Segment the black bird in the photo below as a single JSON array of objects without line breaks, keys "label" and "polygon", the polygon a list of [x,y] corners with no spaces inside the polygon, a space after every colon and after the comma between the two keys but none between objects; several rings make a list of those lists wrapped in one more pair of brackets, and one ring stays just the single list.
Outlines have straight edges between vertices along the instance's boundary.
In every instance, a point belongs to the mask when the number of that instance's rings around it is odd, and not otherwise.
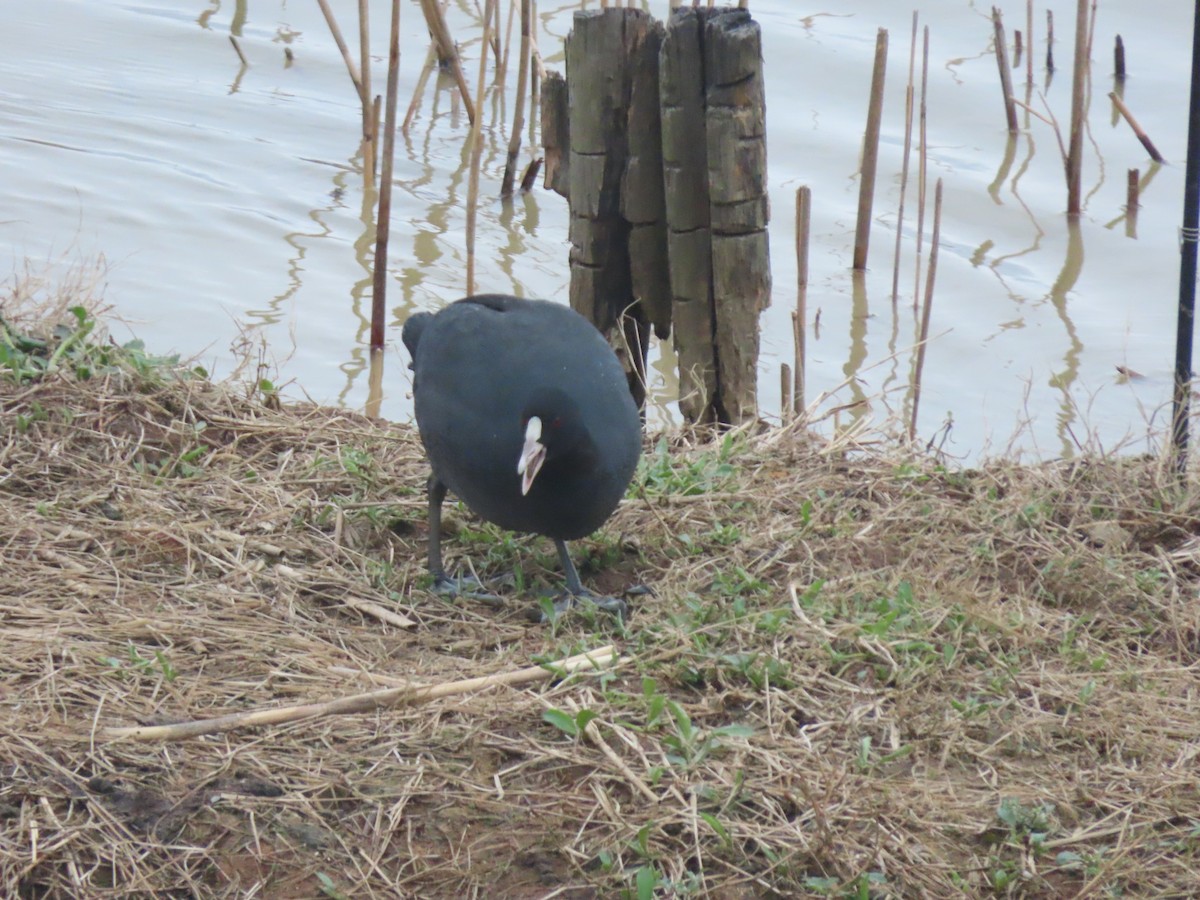
[{"label": "black bird", "polygon": [[449,489],[479,516],[508,530],[541,534],[554,539],[566,578],[566,595],[554,604],[560,613],[581,599],[623,616],[626,604],[620,599],[597,596],[583,587],[564,542],[586,536],[600,527],[613,512],[632,478],[641,448],[640,417],[615,354],[593,324],[565,305],[505,295],[478,295],[459,300],[437,312],[413,314],[404,324],[402,338],[412,358],[414,402],[419,431],[430,462],[428,565],[438,591],[457,594],[462,586],[445,575],[440,552],[441,503]]}]

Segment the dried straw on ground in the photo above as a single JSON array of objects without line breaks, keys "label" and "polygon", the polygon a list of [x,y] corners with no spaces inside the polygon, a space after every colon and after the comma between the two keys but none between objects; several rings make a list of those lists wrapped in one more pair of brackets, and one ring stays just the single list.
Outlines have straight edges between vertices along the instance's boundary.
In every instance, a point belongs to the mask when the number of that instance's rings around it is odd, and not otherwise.
[{"label": "dried straw on ground", "polygon": [[[549,542],[513,539],[461,513],[447,548],[486,574],[524,567],[503,609],[448,603],[423,591],[423,456],[412,429],[326,408],[265,404],[242,389],[127,368],[81,380],[65,371],[19,385],[0,374],[0,641],[0,895],[8,897],[178,896],[506,898],[651,896],[772,897],[833,896],[1185,896],[1200,883],[1199,520],[1195,492],[1176,489],[1152,459],[1101,459],[1025,468],[1003,463],[957,472],[895,452],[866,452],[784,431],[650,449],[635,493],[586,549],[585,578],[605,590],[640,581],[652,587],[623,633],[605,620],[531,624],[525,614],[539,588],[558,581]],[[160,743],[102,739],[104,728],[186,721],[252,709],[322,701],[411,680],[434,684],[517,669],[615,641],[624,654],[617,668],[534,685],[503,686],[409,706]],[[415,628],[379,620],[363,602],[408,616]]]}]

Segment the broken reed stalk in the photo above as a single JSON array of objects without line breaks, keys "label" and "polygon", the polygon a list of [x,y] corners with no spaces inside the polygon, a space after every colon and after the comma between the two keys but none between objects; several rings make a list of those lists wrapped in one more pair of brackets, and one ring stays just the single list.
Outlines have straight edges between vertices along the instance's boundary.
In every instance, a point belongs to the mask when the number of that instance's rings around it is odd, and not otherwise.
[{"label": "broken reed stalk", "polygon": [[361,79],[362,86],[360,94],[362,115],[363,164],[364,178],[367,184],[374,184],[376,164],[377,132],[374,119],[370,72],[369,11],[369,0],[358,0]]},{"label": "broken reed stalk", "polygon": [[1033,66],[1034,44],[1033,19],[1033,0],[1027,0],[1026,9],[1026,40],[1028,48],[1026,55],[1026,81],[1027,85],[1033,85]]},{"label": "broken reed stalk", "polygon": [[1119,82],[1123,82],[1126,77],[1126,67],[1125,50],[1122,37],[1119,33],[1115,38],[1114,53],[1114,73],[1115,79]]},{"label": "broken reed stalk", "polygon": [[521,193],[528,193],[534,188],[537,176],[539,175],[543,162],[543,158],[539,157],[532,160],[527,167],[521,181],[519,189]]},{"label": "broken reed stalk", "polygon": [[1019,68],[1024,54],[1023,37],[1021,30],[1015,28],[1014,33],[1014,50],[1012,68]]},{"label": "broken reed stalk", "polygon": [[992,18],[994,30],[994,38],[995,50],[1003,96],[1008,130],[1011,135],[1019,131],[1016,107],[1014,101],[1011,72],[1007,53],[1004,28],[1000,10],[996,7],[992,7]]},{"label": "broken reed stalk", "polygon": [[351,695],[327,701],[248,711],[202,720],[158,726],[108,727],[99,730],[98,737],[109,740],[126,738],[145,741],[172,741],[246,728],[280,724],[335,715],[344,715],[426,703],[449,696],[478,692],[496,686],[511,686],[546,680],[590,668],[599,668],[615,662],[617,655],[612,644],[554,662],[503,673],[432,685],[411,684]]},{"label": "broken reed stalk", "polygon": [[898,290],[904,217],[911,151],[914,104],[914,80],[918,22],[918,13],[914,10],[913,15],[909,62],[905,101],[905,127],[902,157],[902,167],[894,253],[892,289],[891,297],[894,305],[898,300]]},{"label": "broken reed stalk", "polygon": [[794,382],[792,393],[794,415],[799,416],[805,408],[805,391],[807,292],[809,277],[809,245],[811,226],[811,203],[812,193],[809,185],[797,188],[796,204],[797,307],[792,316],[794,347]]},{"label": "broken reed stalk", "polygon": [[411,100],[401,127],[402,132],[407,135],[412,121],[418,108],[429,77],[437,64],[437,54],[436,45],[431,41],[428,49],[425,63],[417,80]]},{"label": "broken reed stalk", "polygon": [[[466,281],[466,291],[468,295],[475,293],[475,239],[478,208],[478,198],[482,150],[481,114],[472,124],[470,134],[471,148],[470,169],[467,200],[466,227],[466,246],[467,258]],[[482,109],[486,78],[487,60],[487,45],[491,26],[492,12],[499,0],[487,0],[484,13],[483,33],[477,85],[479,109]]]},{"label": "broken reed stalk", "polygon": [[933,295],[937,268],[941,210],[942,206],[942,178],[936,181],[929,264],[926,276],[924,301],[922,310],[913,388],[913,400],[909,430],[909,441],[914,441],[916,437],[921,381],[929,331]]},{"label": "broken reed stalk", "polygon": [[1121,115],[1125,119],[1153,160],[1159,164],[1166,161],[1147,134],[1143,130],[1126,105],[1116,92],[1110,92],[1108,95]]},{"label": "broken reed stalk", "polygon": [[1127,198],[1126,209],[1128,213],[1133,214],[1139,206],[1139,185],[1140,173],[1137,168],[1127,170]]},{"label": "broken reed stalk", "polygon": [[855,245],[852,267],[857,270],[865,270],[867,266],[873,199],[877,168],[888,43],[888,31],[880,27],[877,33],[877,39],[866,129],[864,135]]},{"label": "broken reed stalk", "polygon": [[1053,55],[1054,33],[1053,11],[1048,9],[1047,12],[1047,37],[1046,66],[1047,72],[1052,74],[1055,70]]},{"label": "broken reed stalk", "polygon": [[514,113],[500,195],[504,199],[512,196],[516,176],[517,160],[520,151],[525,115],[526,94],[529,78],[529,70],[531,55],[531,17],[530,0],[521,0],[520,37],[520,53]]},{"label": "broken reed stalk", "polygon": [[449,65],[457,86],[470,123],[474,124],[476,110],[471,100],[469,88],[466,82],[458,52],[445,21],[440,4],[435,0],[420,0],[421,5],[428,27],[438,51],[439,59]]},{"label": "broken reed stalk", "polygon": [[1068,200],[1067,209],[1068,216],[1077,216],[1081,213],[1082,197],[1082,161],[1084,122],[1084,107],[1086,99],[1086,81],[1088,58],[1088,0],[1077,0],[1075,44],[1073,66],[1071,117],[1067,161]]},{"label": "broken reed stalk", "polygon": [[392,0],[392,16],[389,37],[389,61],[387,79],[386,108],[378,214],[376,224],[376,246],[374,259],[371,334],[370,347],[374,352],[383,349],[386,304],[387,252],[390,233],[390,210],[392,191],[392,177],[394,162],[399,60],[399,32],[400,0]]},{"label": "broken reed stalk", "polygon": [[918,167],[917,229],[916,240],[913,309],[917,308],[919,302],[921,281],[921,263],[926,197],[927,163],[927,111],[926,106],[929,54],[929,27],[924,25],[923,36],[921,95],[919,106],[918,128],[919,136]]},{"label": "broken reed stalk", "polygon": [[[364,90],[363,80],[357,65],[353,59],[327,0],[316,0],[325,18],[332,35],[346,65],[350,77],[361,99],[368,96]],[[364,98],[362,103],[368,102]]]},{"label": "broken reed stalk", "polygon": [[243,67],[248,67],[248,62],[243,52],[240,47],[239,43],[234,35],[230,35],[229,39]]}]

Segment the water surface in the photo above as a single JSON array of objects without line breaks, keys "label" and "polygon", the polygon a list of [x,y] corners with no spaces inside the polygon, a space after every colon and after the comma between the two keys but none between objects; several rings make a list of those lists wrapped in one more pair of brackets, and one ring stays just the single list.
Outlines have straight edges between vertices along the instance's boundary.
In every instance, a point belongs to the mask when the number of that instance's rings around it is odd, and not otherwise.
[{"label": "water surface", "polygon": [[[293,395],[361,409],[367,392],[365,364],[374,229],[361,175],[359,107],[345,67],[315,3],[45,0],[8,9],[0,41],[0,166],[7,175],[0,238],[12,278],[103,260],[105,298],[141,338],[153,349],[194,356],[219,375],[234,369],[238,347],[259,345]],[[1170,390],[1187,117],[1191,15],[1184,3],[1100,4],[1096,17],[1084,177],[1086,208],[1075,229],[1068,226],[1062,166],[1052,126],[1022,111],[1022,132],[1009,143],[1000,97],[988,5],[940,0],[922,7],[920,24],[929,26],[928,175],[945,183],[942,240],[918,431],[964,459],[1012,447],[1043,458],[1074,454],[1082,443],[1108,447],[1162,425]],[[792,360],[791,311],[795,304],[794,195],[800,184],[814,189],[807,380],[809,400],[834,391],[821,410],[864,400],[857,412],[879,419],[908,409],[914,338],[915,185],[909,184],[898,303],[890,299],[912,10],[878,0],[807,6],[792,0],[754,0],[750,7],[763,28],[767,90],[774,288],[771,308],[763,315],[762,411],[779,415],[779,362]],[[466,118],[449,79],[431,80],[409,133],[398,139],[389,272],[389,354],[384,416],[402,421],[412,414],[399,325],[414,308],[436,308],[465,292]],[[564,298],[568,276],[565,200],[541,188],[508,204],[498,202],[515,78],[491,85],[484,103],[483,203],[479,214],[477,283],[481,289]],[[889,70],[870,270],[858,279],[850,275],[859,157],[876,31],[890,30]],[[1023,66],[1016,78],[1018,95],[1068,129],[1074,5],[1054,2],[1057,74],[1044,72],[1046,5],[1034,11],[1035,85],[1027,91]],[[1110,106],[1112,39],[1124,37],[1131,71],[1123,97],[1170,162],[1158,168]],[[408,105],[429,43],[415,3],[404,0],[400,107]],[[599,4],[542,0],[537,15],[538,43],[548,66],[561,67],[561,46],[575,10]],[[480,50],[475,3],[453,0],[448,13],[474,86]],[[371,0],[375,86],[384,84],[388,3]],[[652,418],[661,424],[675,417],[667,355],[658,372]],[[1124,216],[1126,173],[1134,167],[1146,183],[1135,225]],[[1025,7],[1005,8],[1007,28],[1025,30]],[[357,44],[350,4],[337,4],[346,36]],[[243,68],[228,39],[235,34],[250,65]],[[665,16],[666,0],[646,7]]]}]

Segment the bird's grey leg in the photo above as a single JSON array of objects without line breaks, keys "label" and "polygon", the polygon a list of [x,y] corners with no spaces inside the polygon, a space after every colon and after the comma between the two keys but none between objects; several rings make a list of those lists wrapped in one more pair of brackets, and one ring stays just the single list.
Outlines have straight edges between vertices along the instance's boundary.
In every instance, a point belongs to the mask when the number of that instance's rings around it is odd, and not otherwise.
[{"label": "bird's grey leg", "polygon": [[434,578],[435,586],[447,580],[443,567],[440,547],[441,529],[441,509],[446,493],[446,487],[436,476],[431,474],[427,486],[429,507],[428,516],[429,533],[428,542],[428,568]]},{"label": "bird's grey leg", "polygon": [[613,614],[623,621],[628,615],[628,605],[623,599],[614,597],[597,595],[583,586],[564,540],[554,539],[565,576],[567,593],[554,602],[555,614],[561,614],[582,602],[590,603],[599,609]]},{"label": "bird's grey leg", "polygon": [[465,596],[473,599],[490,602],[499,602],[500,598],[484,590],[478,580],[471,576],[462,576],[453,579],[447,576],[444,570],[440,546],[441,534],[441,510],[447,491],[446,487],[435,475],[431,475],[428,482],[429,512],[428,567],[433,579],[433,589],[435,593],[448,596]]}]

